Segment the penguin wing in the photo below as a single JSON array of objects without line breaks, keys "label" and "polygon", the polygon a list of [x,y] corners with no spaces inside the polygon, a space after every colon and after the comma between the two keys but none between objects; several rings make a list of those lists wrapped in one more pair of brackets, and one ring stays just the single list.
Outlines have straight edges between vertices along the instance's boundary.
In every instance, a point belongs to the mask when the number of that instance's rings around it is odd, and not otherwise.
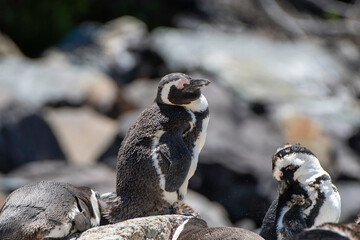
[{"label": "penguin wing", "polygon": [[90,215],[89,209],[88,208],[85,202],[81,199],[75,196],[77,207],[79,211],[80,212],[76,213],[73,220],[78,231],[83,231],[88,229],[91,228]]},{"label": "penguin wing", "polygon": [[296,234],[302,232],[306,227],[306,223],[303,217],[303,207],[297,204],[296,204],[290,208],[285,214],[282,221],[285,233],[290,236],[292,237]]},{"label": "penguin wing", "polygon": [[161,154],[161,158],[160,165],[166,165],[167,171],[165,171],[165,190],[171,192],[178,190],[185,180],[188,174],[189,169],[191,164],[192,157],[184,141],[180,132],[168,132],[161,136],[159,148]]},{"label": "penguin wing", "polygon": [[277,239],[276,232],[276,223],[277,225],[276,213],[277,211],[279,198],[276,198],[272,203],[267,212],[263,220],[263,221],[260,232],[260,236],[261,236],[266,239]]}]

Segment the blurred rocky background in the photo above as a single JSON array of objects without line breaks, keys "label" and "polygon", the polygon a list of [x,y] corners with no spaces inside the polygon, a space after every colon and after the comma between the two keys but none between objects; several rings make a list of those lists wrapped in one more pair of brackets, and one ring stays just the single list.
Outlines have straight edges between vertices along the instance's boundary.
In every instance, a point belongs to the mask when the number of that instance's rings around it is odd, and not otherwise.
[{"label": "blurred rocky background", "polygon": [[206,144],[200,156],[198,168],[190,183],[190,192],[186,201],[201,213],[210,226],[239,226],[254,230],[258,228],[269,205],[276,195],[276,184],[271,173],[271,158],[277,147],[285,143],[300,143],[309,148],[318,156],[324,169],[330,173],[342,196],[342,222],[351,222],[360,211],[360,1],[354,0],[158,0],[151,1],[139,0],[110,1],[90,0],[16,0],[1,0],[0,5],[0,206],[11,191],[29,182],[49,179],[90,186],[101,193],[114,191],[116,155],[121,142],[129,127],[141,111],[154,100],[159,78],[170,72],[183,72],[196,77],[205,77],[213,81],[212,85],[204,90],[210,106],[211,117]]}]

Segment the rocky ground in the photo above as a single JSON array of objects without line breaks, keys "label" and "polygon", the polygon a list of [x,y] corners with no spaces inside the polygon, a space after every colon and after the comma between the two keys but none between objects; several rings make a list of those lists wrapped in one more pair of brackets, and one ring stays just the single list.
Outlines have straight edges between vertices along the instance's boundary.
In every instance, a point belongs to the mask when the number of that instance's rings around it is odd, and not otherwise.
[{"label": "rocky ground", "polygon": [[[184,13],[176,16],[173,28],[161,27],[149,30],[145,23],[136,18],[127,16],[115,19],[104,24],[83,23],[58,44],[46,50],[39,59],[26,58],[6,34],[0,36],[0,206],[9,192],[28,182],[49,179],[89,186],[102,193],[114,190],[116,157],[121,141],[141,110],[154,100],[158,78],[170,72],[185,72],[192,76],[209,78],[214,83],[203,91],[209,102],[211,116],[206,144],[200,155],[198,168],[190,183],[191,191],[187,200],[200,213],[210,226],[239,226],[254,230],[258,228],[269,205],[276,195],[276,185],[271,173],[271,158],[277,147],[287,142],[298,142],[311,149],[319,158],[324,169],[330,173],[342,196],[342,211],[341,222],[351,222],[360,211],[360,69],[359,15],[353,9],[360,10],[357,1],[353,4],[329,1],[341,5],[342,20],[332,22],[318,19],[303,9],[292,10],[297,19],[288,14],[273,15],[280,7],[270,0],[247,1],[210,1],[197,0],[198,7],[207,18]],[[280,16],[288,20],[284,21],[275,16]]]}]

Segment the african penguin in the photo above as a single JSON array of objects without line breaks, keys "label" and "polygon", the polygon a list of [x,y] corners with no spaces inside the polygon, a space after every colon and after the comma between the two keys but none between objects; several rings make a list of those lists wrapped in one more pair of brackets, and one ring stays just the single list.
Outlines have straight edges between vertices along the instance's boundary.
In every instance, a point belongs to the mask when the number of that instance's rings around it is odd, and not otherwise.
[{"label": "african penguin", "polygon": [[203,228],[199,228],[191,230],[184,231],[182,225],[180,225],[175,232],[172,240],[199,240],[197,239],[206,240],[224,240],[228,239],[251,240],[265,240],[257,234],[246,229],[233,227],[219,227]]},{"label": "african penguin", "polygon": [[97,193],[87,187],[76,187],[70,184],[50,181],[42,181],[42,182],[26,185],[16,190],[9,195],[0,211],[0,235],[2,240],[38,240],[48,238],[63,238],[73,233],[91,228],[100,225],[101,211]]},{"label": "african penguin", "polygon": [[338,222],[340,216],[341,202],[339,193],[336,188],[332,183],[328,173],[324,171],[315,155],[308,149],[299,145],[285,145],[277,150],[272,159],[272,170],[274,178],[278,181],[278,197],[272,204],[265,215],[261,229],[260,235],[268,240],[277,240],[290,238],[307,228],[315,227],[327,222]]},{"label": "african penguin", "polygon": [[339,224],[335,223],[326,223],[315,228],[309,229],[296,235],[293,240],[360,240],[360,224],[354,223]]},{"label": "african penguin", "polygon": [[159,83],[155,102],[143,111],[129,130],[119,149],[117,167],[116,191],[118,196],[107,209],[109,222],[117,222],[132,218],[160,214],[176,213],[174,206],[183,201],[187,192],[188,182],[196,170],[199,153],[204,146],[209,118],[209,112],[207,100],[201,92],[201,88],[210,84],[210,80],[202,79],[195,79],[182,73],[172,73],[163,77]]}]

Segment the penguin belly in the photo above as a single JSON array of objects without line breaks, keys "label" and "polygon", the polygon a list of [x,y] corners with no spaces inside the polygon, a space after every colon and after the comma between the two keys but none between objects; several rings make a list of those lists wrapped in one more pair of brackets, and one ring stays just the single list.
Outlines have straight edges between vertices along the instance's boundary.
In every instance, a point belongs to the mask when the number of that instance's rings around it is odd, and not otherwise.
[{"label": "penguin belly", "polygon": [[[162,184],[160,183],[160,185],[163,190],[163,195],[165,200],[171,205],[177,202],[184,200],[187,194],[187,191],[190,178],[193,176],[196,170],[198,162],[198,157],[205,143],[207,132],[206,130],[209,122],[209,116],[208,116],[202,120],[201,126],[201,130],[195,141],[191,152],[192,156],[190,167],[187,175],[183,183],[178,190],[179,191],[169,192],[165,190],[165,179],[164,175],[159,174],[161,176],[159,181],[164,183]],[[196,124],[196,119],[194,113],[190,111],[188,111],[192,118],[191,124],[189,125],[193,127],[189,131],[193,130],[193,129]],[[157,167],[158,174],[161,171],[161,168],[159,172]]]},{"label": "penguin belly", "polygon": [[331,190],[326,193],[325,192],[325,197],[326,201],[324,202],[323,206],[321,206],[318,216],[316,217],[314,222],[314,226],[318,226],[325,223],[330,222],[338,222],[340,217],[341,209],[341,203],[340,196],[338,192],[334,194],[334,190]]},{"label": "penguin belly", "polygon": [[202,120],[202,130],[196,140],[194,144],[193,150],[192,153],[193,156],[188,174],[183,184],[180,188],[179,191],[179,195],[183,196],[185,198],[187,191],[188,187],[188,183],[190,179],[194,174],[196,170],[198,162],[198,157],[205,143],[207,132],[207,128],[209,121],[209,116],[208,116]]}]

